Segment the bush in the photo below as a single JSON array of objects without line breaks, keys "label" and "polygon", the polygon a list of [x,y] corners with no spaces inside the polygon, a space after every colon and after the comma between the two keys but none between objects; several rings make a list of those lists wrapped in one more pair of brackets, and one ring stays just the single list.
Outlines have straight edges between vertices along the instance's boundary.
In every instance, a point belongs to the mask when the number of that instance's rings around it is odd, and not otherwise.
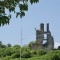
[{"label": "bush", "polygon": [[42,50],[44,49],[39,49],[37,52],[38,55],[42,55],[46,54],[46,51]]},{"label": "bush", "polygon": [[35,56],[37,53],[37,51],[36,50],[32,50],[30,51],[31,55],[31,56]]},{"label": "bush", "polygon": [[59,56],[55,54],[54,54],[52,58],[52,60],[60,60]]},{"label": "bush", "polygon": [[10,60],[11,58],[11,56],[7,56],[3,58],[1,59],[3,60]]},{"label": "bush", "polygon": [[28,51],[23,51],[22,54],[22,58],[30,58],[31,57],[31,53]]},{"label": "bush", "polygon": [[19,58],[20,57],[20,53],[14,53],[13,55],[12,53],[12,58]]},{"label": "bush", "polygon": [[[43,57],[42,58],[44,58],[44,60],[60,60],[60,51],[59,50],[56,50],[56,51],[51,51],[51,52],[49,52]],[[42,60],[43,60],[43,59]]]}]

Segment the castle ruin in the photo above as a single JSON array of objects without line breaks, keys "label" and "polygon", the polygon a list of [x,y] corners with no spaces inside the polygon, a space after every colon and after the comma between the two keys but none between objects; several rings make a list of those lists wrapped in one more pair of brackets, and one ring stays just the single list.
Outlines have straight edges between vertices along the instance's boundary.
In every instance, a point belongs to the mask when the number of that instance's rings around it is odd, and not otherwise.
[{"label": "castle ruin", "polygon": [[49,23],[47,23],[47,29],[48,30],[44,31],[44,24],[42,22],[40,25],[40,29],[38,30],[36,30],[36,44],[32,47],[35,49],[40,49],[40,48],[45,50],[48,51],[52,50],[54,47],[54,40],[52,36],[51,37],[51,33],[49,29]]}]

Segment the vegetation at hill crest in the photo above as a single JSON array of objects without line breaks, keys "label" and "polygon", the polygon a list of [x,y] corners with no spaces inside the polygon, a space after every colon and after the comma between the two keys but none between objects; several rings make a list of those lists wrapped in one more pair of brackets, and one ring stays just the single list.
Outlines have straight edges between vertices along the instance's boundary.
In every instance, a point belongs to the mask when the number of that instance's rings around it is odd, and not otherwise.
[{"label": "vegetation at hill crest", "polygon": [[[21,54],[22,60],[60,60],[60,50],[56,49],[53,50],[49,52],[46,52],[46,51],[42,49],[34,50],[29,47],[29,44],[25,46],[21,47],[19,46],[21,45],[16,45],[12,46],[11,44],[4,45],[0,40],[0,60],[20,60],[20,49],[23,49],[21,51],[22,53]],[[3,46],[5,47],[2,47]]]}]

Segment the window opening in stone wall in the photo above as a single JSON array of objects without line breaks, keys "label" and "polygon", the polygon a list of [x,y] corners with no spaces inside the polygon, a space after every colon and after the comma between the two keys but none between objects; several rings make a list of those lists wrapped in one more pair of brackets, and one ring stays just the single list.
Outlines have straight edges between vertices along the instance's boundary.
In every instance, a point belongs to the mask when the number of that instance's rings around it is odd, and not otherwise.
[{"label": "window opening in stone wall", "polygon": [[44,34],[44,39],[47,39],[47,34]]}]

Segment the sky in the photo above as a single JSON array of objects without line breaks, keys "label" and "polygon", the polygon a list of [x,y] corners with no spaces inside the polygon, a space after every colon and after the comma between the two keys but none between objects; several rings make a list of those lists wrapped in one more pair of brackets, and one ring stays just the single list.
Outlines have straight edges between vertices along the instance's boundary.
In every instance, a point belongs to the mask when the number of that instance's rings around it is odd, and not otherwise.
[{"label": "sky", "polygon": [[9,43],[13,45],[20,44],[21,42],[21,26],[22,28],[22,37],[23,41],[22,39],[22,45],[28,44],[29,42],[37,40],[36,39],[36,33],[35,28],[38,29],[40,29],[40,24],[43,23],[44,23],[45,27],[44,29],[46,30],[46,24],[49,23],[49,29],[51,32],[51,34],[54,38],[54,42],[56,49],[60,44],[60,0],[39,0],[39,3],[31,5],[29,2],[28,7],[28,11],[26,13],[25,17],[22,18],[22,19],[18,17],[17,19],[15,16],[16,15],[12,13],[12,17],[10,21],[10,24],[8,25],[6,25],[2,27],[0,27],[0,42],[1,40],[3,44],[8,44]]}]

